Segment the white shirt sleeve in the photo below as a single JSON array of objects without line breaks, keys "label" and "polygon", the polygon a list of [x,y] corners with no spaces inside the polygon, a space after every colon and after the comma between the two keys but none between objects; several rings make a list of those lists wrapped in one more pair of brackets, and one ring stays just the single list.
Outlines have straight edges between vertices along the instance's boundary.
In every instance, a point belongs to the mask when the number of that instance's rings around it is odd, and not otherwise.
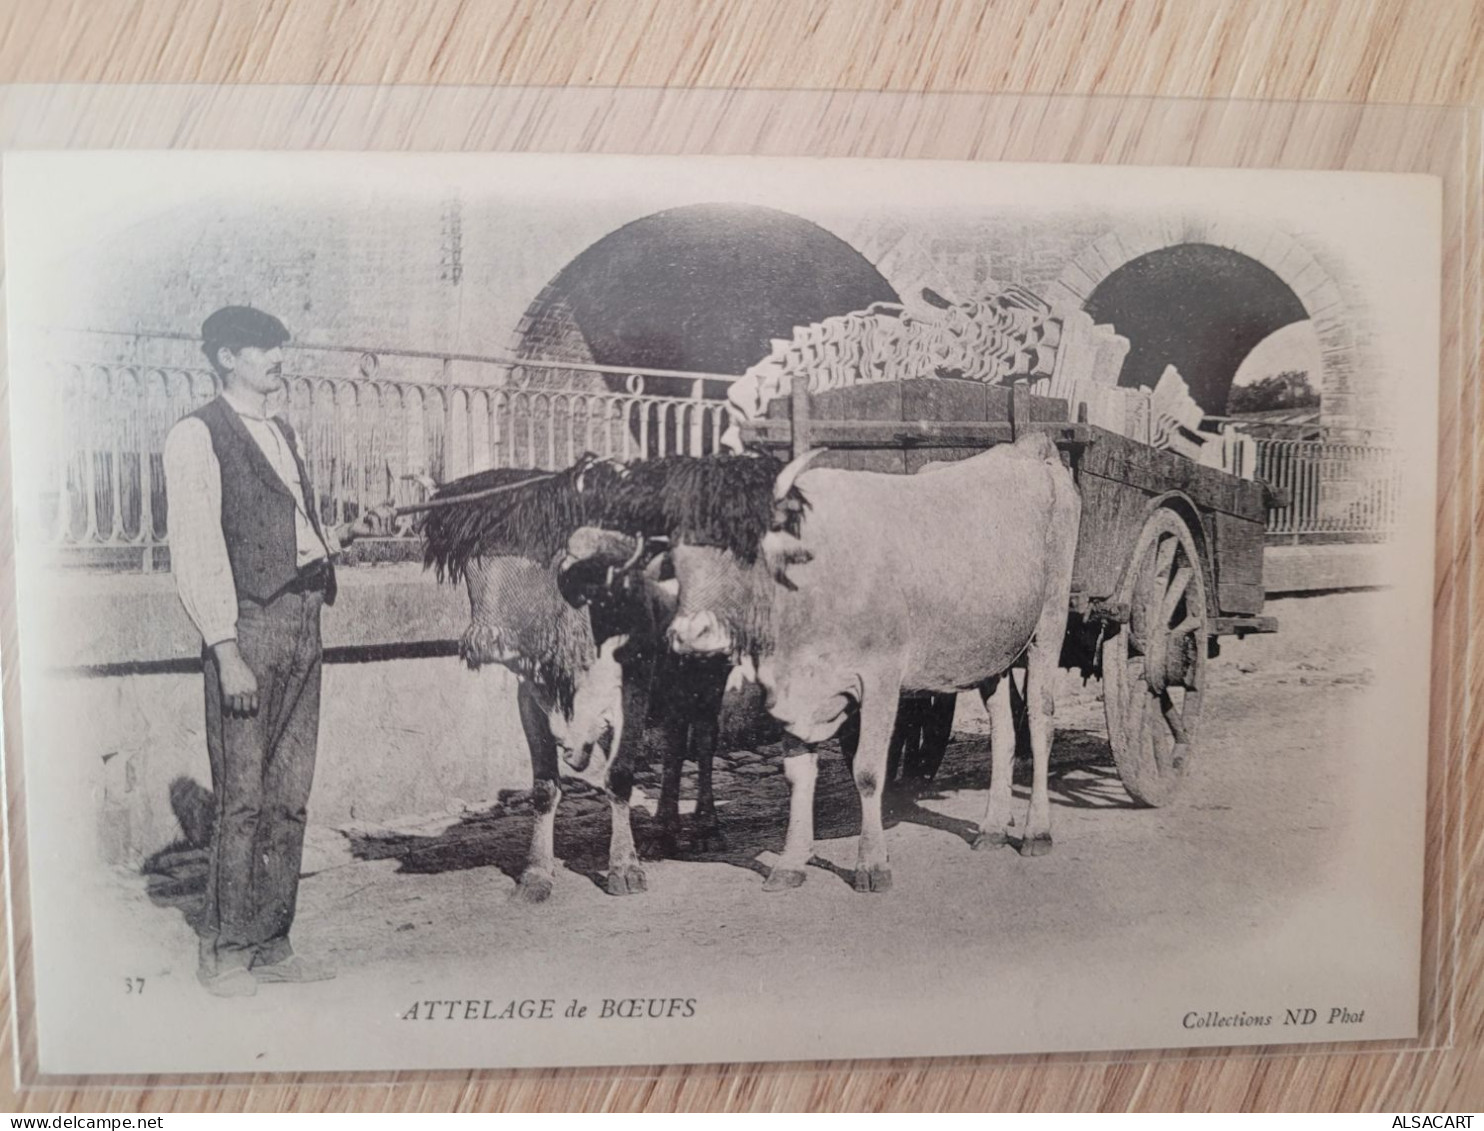
[{"label": "white shirt sleeve", "polygon": [[237,597],[221,523],[221,489],[220,470],[206,425],[198,419],[188,417],[175,424],[167,437],[164,454],[171,567],[182,604],[208,647],[236,637]]}]

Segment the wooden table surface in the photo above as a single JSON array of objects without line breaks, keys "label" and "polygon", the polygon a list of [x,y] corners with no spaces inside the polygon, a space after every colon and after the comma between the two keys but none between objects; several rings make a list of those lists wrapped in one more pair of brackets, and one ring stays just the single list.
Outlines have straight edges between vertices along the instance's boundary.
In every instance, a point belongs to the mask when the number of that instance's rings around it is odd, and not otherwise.
[{"label": "wooden table surface", "polygon": [[[673,0],[488,0],[10,0],[0,12],[0,83],[355,83],[787,88],[1187,96],[1469,105],[1484,102],[1484,6],[1462,0],[1307,0],[1303,2],[1088,0],[938,3],[882,0],[708,4]],[[1477,763],[1454,770],[1450,797],[1435,790],[1431,829],[1450,831],[1432,882],[1460,886],[1460,938],[1452,955],[1454,1020],[1450,1047],[1429,1051],[1344,1051],[1331,1055],[1171,1054],[870,1065],[754,1066],[615,1073],[442,1074],[387,1084],[282,1080],[187,1088],[28,1090],[12,1096],[13,1026],[0,1038],[0,1109],[36,1111],[676,1109],[1272,1109],[1462,1111],[1484,1108],[1484,946],[1477,934],[1484,899],[1480,772]],[[1477,215],[1454,237],[1453,278],[1478,281],[1480,260]],[[1440,592],[1477,572],[1467,547],[1441,538]],[[1466,666],[1461,634],[1439,657],[1458,687],[1480,692],[1479,663]],[[9,970],[0,979],[0,1013],[11,1018]],[[1459,458],[1454,490],[1468,492],[1467,461]],[[1476,414],[1458,423],[1463,435],[1480,435]],[[1456,790],[1474,802],[1458,815]],[[1477,341],[1450,344],[1474,357]],[[1478,746],[1478,723],[1471,723],[1468,748]]]}]

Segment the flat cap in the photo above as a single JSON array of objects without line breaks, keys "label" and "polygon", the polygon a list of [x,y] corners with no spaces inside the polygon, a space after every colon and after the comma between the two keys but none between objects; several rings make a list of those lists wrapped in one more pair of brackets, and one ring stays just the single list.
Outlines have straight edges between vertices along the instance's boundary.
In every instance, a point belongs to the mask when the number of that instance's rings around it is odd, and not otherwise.
[{"label": "flat cap", "polygon": [[229,306],[217,310],[204,320],[201,330],[203,347],[208,349],[255,347],[261,349],[270,349],[287,343],[290,336],[285,326],[276,317],[248,306]]}]

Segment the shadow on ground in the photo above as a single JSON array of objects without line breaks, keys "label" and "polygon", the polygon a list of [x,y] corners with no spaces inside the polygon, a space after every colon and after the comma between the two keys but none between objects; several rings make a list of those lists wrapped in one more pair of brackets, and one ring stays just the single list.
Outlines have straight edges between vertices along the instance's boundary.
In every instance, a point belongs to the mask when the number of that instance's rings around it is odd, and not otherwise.
[{"label": "shadow on ground", "polygon": [[172,782],[169,791],[170,806],[183,833],[178,840],[151,855],[142,866],[148,896],[157,905],[179,909],[189,917],[198,909],[205,890],[210,861],[209,847],[214,817],[214,802],[212,792],[188,777],[179,777]]},{"label": "shadow on ground", "polygon": [[[513,790],[492,807],[421,827],[345,830],[353,860],[397,860],[400,872],[420,875],[494,866],[514,881],[525,868],[534,817],[527,793]],[[690,848],[690,828],[683,830],[678,859],[731,864],[765,876],[769,869],[758,855],[781,848],[786,830],[789,791],[774,747],[772,755],[746,750],[718,756],[715,775],[724,842],[701,851]],[[171,803],[183,830],[182,839],[154,854],[143,866],[148,895],[155,904],[191,913],[205,892],[213,801],[210,792],[188,779],[178,779],[171,787]],[[888,793],[883,812],[885,825],[919,824],[971,843],[978,831],[974,822],[940,813],[931,804],[961,792],[987,790],[990,773],[985,739],[956,734],[934,781],[915,796],[897,789]],[[1087,730],[1064,729],[1056,733],[1051,762],[1050,794],[1053,805],[1086,809],[1134,808],[1111,762],[1105,737]],[[569,870],[585,876],[600,888],[605,885],[610,820],[608,804],[598,792],[580,781],[566,781],[555,828],[555,852]],[[821,756],[815,808],[817,840],[830,840],[859,834],[858,792],[837,749],[828,745]],[[633,808],[633,829],[642,857],[656,858],[661,830],[646,808]],[[1014,791],[1021,804],[1028,799],[1030,760],[1017,759]],[[638,782],[651,800],[658,795],[658,770],[641,772]],[[688,771],[686,795],[693,795],[693,778]]]},{"label": "shadow on ground", "polygon": [[[375,830],[349,833],[353,857],[362,860],[396,859],[405,873],[433,873],[494,866],[514,881],[525,865],[534,816],[526,795],[514,792],[486,811],[468,813],[437,832]],[[689,827],[683,831],[678,859],[730,864],[766,876],[769,867],[757,856],[782,847],[787,823],[788,789],[777,757],[748,751],[718,756],[715,781],[725,846],[691,851]],[[979,830],[973,822],[938,813],[929,803],[966,790],[981,791],[988,787],[988,757],[984,740],[958,736],[950,745],[936,780],[917,797],[893,790],[884,806],[885,825],[920,824],[971,842]],[[1092,732],[1068,729],[1058,732],[1053,749],[1050,792],[1053,805],[1077,808],[1134,808],[1109,759],[1106,739]],[[606,873],[610,819],[607,801],[583,783],[567,782],[555,824],[555,850],[566,867],[602,887]],[[821,757],[815,807],[817,840],[830,840],[859,834],[858,792],[837,750],[827,748]],[[641,856],[654,859],[660,831],[649,812],[636,805],[632,824]],[[1028,800],[1030,763],[1017,760],[1014,791],[1021,804]],[[650,799],[658,795],[658,771],[641,772],[638,781]]]}]

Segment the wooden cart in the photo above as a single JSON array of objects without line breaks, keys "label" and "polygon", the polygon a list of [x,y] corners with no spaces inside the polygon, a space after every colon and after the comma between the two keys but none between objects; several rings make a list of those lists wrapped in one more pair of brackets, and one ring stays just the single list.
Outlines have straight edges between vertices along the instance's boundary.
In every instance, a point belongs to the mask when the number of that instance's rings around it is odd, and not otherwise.
[{"label": "wooden cart", "polygon": [[1209,659],[1216,657],[1221,636],[1276,631],[1276,621],[1262,615],[1264,534],[1267,508],[1282,504],[1268,488],[1083,422],[1069,423],[1066,401],[1032,395],[1024,384],[1009,388],[956,379],[930,378],[859,385],[774,400],[767,418],[743,425],[743,440],[798,454],[815,447],[830,449],[817,465],[912,475],[928,462],[966,458],[1033,429],[1047,432],[1061,449],[1081,492],[1082,510],[1062,666],[1103,678],[1108,737],[1121,778],[1134,799],[1154,807],[1173,801],[1195,752]]}]

